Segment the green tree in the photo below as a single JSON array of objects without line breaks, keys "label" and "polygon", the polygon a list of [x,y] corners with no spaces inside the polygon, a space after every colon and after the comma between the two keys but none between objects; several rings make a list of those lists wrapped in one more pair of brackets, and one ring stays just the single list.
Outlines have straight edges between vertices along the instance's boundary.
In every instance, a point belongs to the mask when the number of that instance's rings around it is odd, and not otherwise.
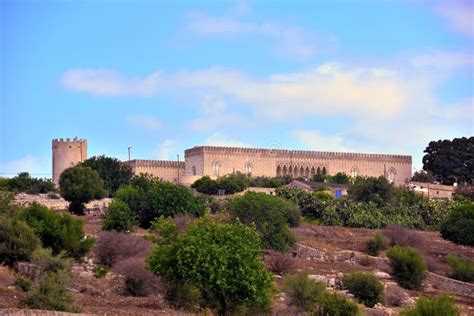
[{"label": "green tree", "polygon": [[348,274],[344,278],[344,285],[359,301],[360,302],[369,307],[373,307],[377,303],[382,301],[382,295],[384,287],[377,278],[373,275],[369,273],[357,272],[353,272]]},{"label": "green tree", "polygon": [[203,216],[205,208],[203,201],[193,195],[192,191],[184,187],[146,175],[141,175],[132,179],[131,185],[120,188],[115,195],[114,200],[124,201],[136,216],[141,227],[148,228],[153,220],[161,216],[170,217],[180,214],[187,214],[195,216]]},{"label": "green tree", "polygon": [[105,194],[103,187],[103,183],[96,171],[88,167],[76,166],[66,169],[61,173],[59,181],[60,193],[63,198],[70,202],[69,209],[72,213],[79,215],[84,215],[84,204],[94,199],[101,199]]},{"label": "green tree", "polygon": [[377,178],[373,177],[357,177],[352,187],[348,191],[349,197],[355,201],[364,202],[374,202],[378,206],[382,206],[386,204],[391,201],[393,196],[394,186],[387,181],[383,175]]},{"label": "green tree", "polygon": [[104,216],[102,223],[102,230],[115,230],[119,232],[123,232],[132,231],[133,229],[138,223],[136,219],[136,216],[125,202],[118,200],[113,200],[110,204]]},{"label": "green tree", "polygon": [[390,261],[390,265],[392,269],[392,274],[395,280],[403,287],[409,289],[419,289],[425,276],[427,269],[426,263],[419,252],[412,248],[406,247],[395,246],[390,248],[389,248],[386,254]]},{"label": "green tree", "polygon": [[54,191],[54,185],[50,179],[32,178],[28,172],[21,172],[16,176],[9,179],[5,179],[3,184],[1,186],[5,190],[10,191],[15,193],[24,192],[31,194],[48,193],[46,192]]},{"label": "green tree", "polygon": [[340,172],[339,172],[332,176],[328,176],[329,182],[333,183],[342,184],[349,184],[351,179],[350,178],[347,174]]},{"label": "green tree", "polygon": [[85,238],[83,226],[84,222],[80,219],[74,217],[67,213],[60,214],[55,211],[37,203],[34,203],[25,208],[19,213],[18,217],[29,225],[41,240],[43,247],[51,248],[54,254],[58,254],[64,250],[70,256],[78,259],[85,255],[91,248],[94,242],[93,238]]},{"label": "green tree", "polygon": [[121,186],[128,185],[133,175],[130,166],[127,164],[122,162],[115,158],[107,157],[103,155],[101,156],[95,156],[88,159],[81,163],[81,166],[90,168],[96,171],[99,175],[104,184],[104,188],[107,192],[108,196],[112,196]]},{"label": "green tree", "polygon": [[24,222],[15,218],[0,216],[0,263],[3,263],[12,266],[18,261],[25,260],[29,260],[33,251],[40,245],[40,241],[31,228]]},{"label": "green tree", "polygon": [[474,203],[468,203],[456,207],[449,212],[445,220],[441,223],[440,230],[442,237],[455,243],[465,245],[474,246]]},{"label": "green tree", "polygon": [[474,137],[463,137],[461,138],[455,138],[452,140],[443,140],[433,141],[429,143],[424,152],[426,153],[423,158],[423,170],[432,172],[435,178],[444,184],[452,185],[454,182],[463,183],[472,183],[474,176]]},{"label": "green tree", "polygon": [[460,314],[454,302],[453,298],[447,295],[441,295],[438,297],[432,298],[424,297],[418,298],[416,302],[416,306],[413,308],[409,308],[401,311],[399,316],[456,316],[460,315]]},{"label": "green tree", "polygon": [[206,194],[213,195],[218,193],[217,181],[213,180],[208,176],[203,176],[195,181],[191,186],[191,187],[196,189],[198,192]]},{"label": "green tree", "polygon": [[288,227],[288,223],[296,225],[299,220],[298,209],[295,204],[289,202],[281,198],[262,193],[250,192],[246,192],[243,196],[237,197],[233,199],[226,204],[226,208],[230,214],[232,218],[237,219],[248,225],[255,225],[257,231],[261,234],[264,248],[281,251],[286,251],[294,242],[294,237]]},{"label": "green tree", "polygon": [[411,180],[416,182],[429,183],[434,183],[435,181],[435,177],[434,177],[432,172],[431,171],[427,171],[421,170],[420,171],[416,171],[413,175]]},{"label": "green tree", "polygon": [[272,274],[265,270],[261,254],[260,239],[256,230],[239,222],[231,223],[221,223],[209,218],[204,218],[190,224],[186,232],[169,244],[157,244],[147,262],[151,271],[171,283],[189,282],[200,290],[203,295],[204,304],[212,308],[217,307],[220,314],[226,314],[240,306],[266,308],[271,302],[270,290],[273,282]]}]

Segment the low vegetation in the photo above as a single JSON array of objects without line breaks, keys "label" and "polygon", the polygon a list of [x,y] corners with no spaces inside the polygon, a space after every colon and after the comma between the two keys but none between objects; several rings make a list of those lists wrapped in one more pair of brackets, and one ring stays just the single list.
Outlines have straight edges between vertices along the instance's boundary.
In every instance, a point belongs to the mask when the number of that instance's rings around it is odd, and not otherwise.
[{"label": "low vegetation", "polygon": [[435,298],[429,298],[425,297],[419,298],[416,302],[416,306],[413,308],[406,309],[400,312],[400,316],[424,316],[428,315],[433,316],[456,316],[460,315],[459,311],[456,307],[453,300],[450,296],[446,295],[442,295]]},{"label": "low vegetation", "polygon": [[15,218],[9,218],[4,216],[0,216],[0,263],[12,266],[19,261],[28,261],[30,258],[33,252],[40,244],[40,240],[35,234],[32,228],[26,224],[26,223]]},{"label": "low vegetation", "polygon": [[460,205],[453,209],[449,212],[447,218],[442,222],[441,226],[440,231],[443,237],[444,238],[458,244],[466,245],[470,246],[474,246],[474,203],[469,203]]},{"label": "low vegetation", "polygon": [[102,230],[115,230],[119,232],[128,232],[132,231],[138,224],[136,216],[125,202],[118,200],[113,200],[109,205],[107,210],[103,218],[102,225]]},{"label": "low vegetation", "polygon": [[394,246],[387,249],[387,257],[389,258],[392,271],[392,275],[399,285],[408,289],[420,289],[427,270],[427,265],[420,253],[412,248],[406,247]]},{"label": "low vegetation", "polygon": [[381,250],[383,250],[387,249],[388,245],[388,241],[382,234],[378,233],[377,232],[373,239],[371,239],[367,242],[366,247],[366,253],[372,256],[378,256]]},{"label": "low vegetation", "polygon": [[10,191],[8,192],[18,193],[22,192],[30,194],[35,194],[52,192],[55,190],[54,185],[50,179],[34,178],[30,176],[28,172],[23,172],[12,178],[0,178],[0,191]]},{"label": "low vegetation", "polygon": [[376,277],[369,273],[357,272],[351,272],[353,273],[346,274],[343,281],[344,285],[354,296],[361,303],[367,306],[372,307],[377,303],[382,302],[382,295],[384,287]]},{"label": "low vegetation", "polygon": [[447,260],[450,266],[451,270],[450,277],[461,281],[468,282],[474,282],[474,262],[467,258],[462,257],[455,255],[448,255]]}]

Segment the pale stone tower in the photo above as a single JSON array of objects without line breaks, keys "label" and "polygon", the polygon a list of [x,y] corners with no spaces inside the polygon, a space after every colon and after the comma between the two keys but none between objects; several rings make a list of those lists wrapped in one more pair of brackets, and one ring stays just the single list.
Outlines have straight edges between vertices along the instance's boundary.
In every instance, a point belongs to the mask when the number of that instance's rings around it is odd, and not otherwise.
[{"label": "pale stone tower", "polygon": [[87,159],[87,140],[83,139],[79,139],[76,137],[72,140],[68,139],[52,139],[52,155],[53,183],[58,186],[59,179],[61,174],[64,170],[77,164],[82,162]]}]

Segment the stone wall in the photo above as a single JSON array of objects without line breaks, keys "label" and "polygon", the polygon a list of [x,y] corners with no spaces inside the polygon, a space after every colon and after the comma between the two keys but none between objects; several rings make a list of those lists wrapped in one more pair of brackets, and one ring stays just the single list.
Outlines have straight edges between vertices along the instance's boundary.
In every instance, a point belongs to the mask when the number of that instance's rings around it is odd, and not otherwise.
[{"label": "stone wall", "polygon": [[[57,194],[53,194],[58,198],[51,198],[49,194],[44,194],[32,195],[24,193],[20,193],[15,196],[14,203],[19,205],[26,206],[35,202],[56,210],[64,210],[68,209],[69,202],[65,200]],[[85,204],[86,211],[102,213],[107,208],[111,201],[111,198],[103,198],[105,199],[95,200]]]},{"label": "stone wall", "polygon": [[184,162],[171,161],[155,160],[132,160],[129,162],[131,168],[134,175],[138,175],[142,173],[147,173],[154,176],[158,177],[164,180],[176,183],[181,182],[182,178],[185,173]]},{"label": "stone wall", "polygon": [[77,139],[77,137],[72,140],[68,138],[66,139],[52,139],[52,180],[55,185],[57,185],[59,181],[59,177],[64,170],[77,164],[82,162],[87,159],[87,140],[83,139]]},{"label": "stone wall", "polygon": [[449,278],[434,273],[428,272],[425,281],[431,284],[436,288],[447,292],[462,296],[468,297],[474,299],[474,284],[460,281]]},{"label": "stone wall", "polygon": [[5,316],[85,316],[89,315],[90,316],[92,314],[75,313],[71,313],[54,311],[44,310],[22,309],[8,308],[10,309],[3,309],[0,311],[0,315]]}]

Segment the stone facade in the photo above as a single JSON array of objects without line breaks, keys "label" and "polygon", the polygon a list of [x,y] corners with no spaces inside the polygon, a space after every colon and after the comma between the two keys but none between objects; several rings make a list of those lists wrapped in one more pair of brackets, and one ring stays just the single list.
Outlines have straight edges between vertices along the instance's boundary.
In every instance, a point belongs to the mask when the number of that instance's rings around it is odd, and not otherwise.
[{"label": "stone facade", "polygon": [[455,192],[456,187],[447,185],[435,184],[430,183],[416,182],[413,181],[408,184],[413,190],[422,194],[431,199],[451,199]]},{"label": "stone facade", "polygon": [[72,140],[68,138],[64,140],[65,139],[52,139],[52,179],[54,184],[58,185],[60,175],[64,170],[77,164],[82,162],[87,159],[87,140],[83,139],[77,139],[77,137]]},{"label": "stone facade", "polygon": [[412,169],[412,156],[400,155],[372,154],[354,153],[326,152],[291,150],[281,150],[249,148],[198,146],[185,150],[185,174],[189,176],[210,176],[214,178],[235,172],[240,172],[257,176],[265,176],[272,177],[280,175],[289,175],[295,177],[310,177],[318,172],[331,175],[342,172],[352,176],[385,176],[390,181],[398,185],[402,185],[410,181]]},{"label": "stone facade", "polygon": [[172,161],[154,160],[131,160],[129,163],[132,170],[133,174],[137,175],[142,173],[146,173],[160,178],[164,180],[176,183],[182,182],[182,177],[184,176],[185,168],[185,163],[183,162]]}]

